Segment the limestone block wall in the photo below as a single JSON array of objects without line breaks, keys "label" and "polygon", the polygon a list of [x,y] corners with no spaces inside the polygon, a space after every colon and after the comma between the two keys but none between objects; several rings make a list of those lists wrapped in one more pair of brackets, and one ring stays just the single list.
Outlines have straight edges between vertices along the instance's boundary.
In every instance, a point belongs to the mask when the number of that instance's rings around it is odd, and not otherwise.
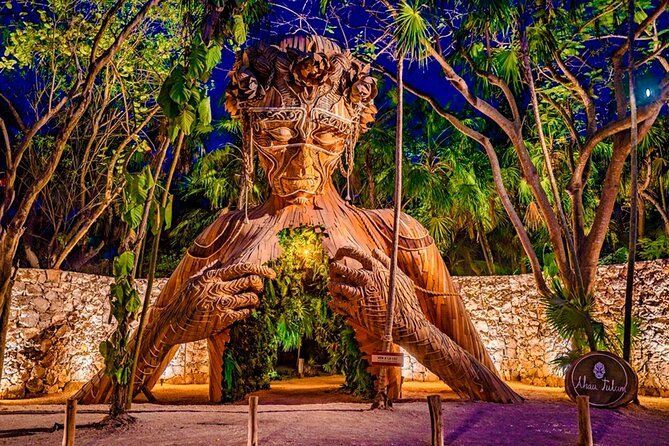
[{"label": "limestone block wall", "polygon": [[[551,363],[565,348],[564,342],[547,326],[541,301],[534,287],[534,281],[530,275],[506,276],[456,277],[455,281],[459,285],[463,298],[483,341],[504,378],[508,380],[519,380],[530,384],[555,386],[563,384],[561,374]],[[634,342],[632,362],[639,375],[640,390],[643,394],[658,395],[669,397],[669,259],[637,263],[635,278],[634,313],[640,324],[640,336]],[[617,324],[622,324],[623,316],[626,270],[625,264],[599,267],[596,285],[596,317],[604,323],[609,333],[615,335]]]},{"label": "limestone block wall", "polygon": [[[107,323],[109,315],[107,295],[112,278],[72,272],[26,269],[19,271],[13,293],[12,310],[0,397],[14,397],[62,390],[69,382],[87,380],[101,364],[97,345],[109,336],[111,328]],[[550,362],[563,351],[565,345],[546,324],[541,302],[535,289],[531,275],[456,277],[456,281],[476,326],[496,365],[505,379],[517,380],[536,385],[562,386],[561,373]],[[635,311],[641,325],[641,336],[635,343],[633,363],[638,370],[641,390],[647,394],[669,396],[669,260],[637,263]],[[600,267],[596,289],[598,315],[612,332],[622,320],[626,268],[622,265]],[[162,376],[166,383],[206,383],[208,378],[208,361],[205,340],[182,346]],[[424,381],[436,378],[412,358],[407,356],[403,370],[404,378]],[[154,298],[165,281],[158,280],[154,290]]]},{"label": "limestone block wall", "polygon": [[[16,397],[61,391],[70,382],[83,382],[92,376],[103,362],[98,350],[99,343],[108,338],[113,329],[109,323],[109,304],[107,294],[113,281],[111,277],[55,270],[23,269],[18,272],[12,295],[11,318],[7,341],[3,376],[0,382],[0,397]],[[162,377],[169,382],[207,382],[208,376],[206,341],[182,346]],[[152,293],[155,299],[166,279],[159,279]],[[145,282],[141,280],[137,282],[143,297],[145,289]]]}]

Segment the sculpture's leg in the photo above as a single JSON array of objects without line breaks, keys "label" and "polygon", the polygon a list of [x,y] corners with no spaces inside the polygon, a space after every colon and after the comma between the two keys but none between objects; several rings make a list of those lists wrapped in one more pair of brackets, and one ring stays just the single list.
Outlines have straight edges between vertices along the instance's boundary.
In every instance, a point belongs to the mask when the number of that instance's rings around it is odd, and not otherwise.
[{"label": "sculpture's leg", "polygon": [[181,345],[174,345],[169,351],[162,360],[160,364],[149,378],[147,378],[144,386],[148,389],[153,389],[159,380],[165,370],[176,354],[180,346]]},{"label": "sculpture's leg", "polygon": [[226,343],[229,339],[229,331],[211,337],[207,339],[209,359],[209,401],[218,403],[222,401],[223,357]]},{"label": "sculpture's leg", "polygon": [[[356,339],[362,352],[369,357],[374,353],[382,351],[383,347],[383,341],[373,335],[363,328],[355,324],[350,324],[354,330]],[[388,395],[391,400],[399,399],[401,393],[402,377],[400,368],[388,368],[386,376],[388,381]],[[368,369],[369,373],[376,377],[380,375],[380,367],[370,365]],[[393,343],[392,352],[399,352],[399,347]]]}]

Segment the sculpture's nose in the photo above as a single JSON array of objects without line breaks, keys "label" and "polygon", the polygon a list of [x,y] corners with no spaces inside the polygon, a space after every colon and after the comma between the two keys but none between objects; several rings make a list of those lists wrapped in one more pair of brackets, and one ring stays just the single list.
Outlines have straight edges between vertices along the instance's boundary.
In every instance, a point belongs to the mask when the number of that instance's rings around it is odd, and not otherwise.
[{"label": "sculpture's nose", "polygon": [[309,150],[305,144],[301,144],[297,149],[297,153],[293,159],[293,164],[296,170],[299,175],[303,176],[309,173],[313,166],[313,159],[309,151]]}]

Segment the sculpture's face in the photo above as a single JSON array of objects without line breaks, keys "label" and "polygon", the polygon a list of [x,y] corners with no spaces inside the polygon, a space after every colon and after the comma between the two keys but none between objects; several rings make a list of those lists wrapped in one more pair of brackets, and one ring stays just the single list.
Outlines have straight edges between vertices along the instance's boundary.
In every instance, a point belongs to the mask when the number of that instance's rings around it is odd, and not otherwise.
[{"label": "sculpture's face", "polygon": [[258,149],[261,166],[266,173],[273,193],[292,204],[306,204],[313,197],[322,193],[328,186],[349,138],[352,138],[352,123],[344,118],[317,108],[307,112],[305,108],[287,108],[275,109],[267,108],[254,114],[253,125],[254,132],[253,139]]}]

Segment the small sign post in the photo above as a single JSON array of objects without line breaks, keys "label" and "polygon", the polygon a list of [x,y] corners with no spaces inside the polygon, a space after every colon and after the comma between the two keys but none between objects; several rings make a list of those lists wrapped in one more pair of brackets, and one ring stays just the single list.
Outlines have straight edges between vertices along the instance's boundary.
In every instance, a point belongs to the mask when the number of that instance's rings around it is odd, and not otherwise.
[{"label": "small sign post", "polygon": [[389,352],[376,352],[371,355],[371,365],[375,366],[396,367],[402,367],[404,362],[403,353]]},{"label": "small sign post", "polygon": [[608,352],[591,352],[572,362],[565,376],[565,385],[566,391],[570,398],[575,401],[580,396],[588,396],[590,407],[613,408],[627,404],[635,399],[638,391],[638,378],[629,364],[621,358]]}]

